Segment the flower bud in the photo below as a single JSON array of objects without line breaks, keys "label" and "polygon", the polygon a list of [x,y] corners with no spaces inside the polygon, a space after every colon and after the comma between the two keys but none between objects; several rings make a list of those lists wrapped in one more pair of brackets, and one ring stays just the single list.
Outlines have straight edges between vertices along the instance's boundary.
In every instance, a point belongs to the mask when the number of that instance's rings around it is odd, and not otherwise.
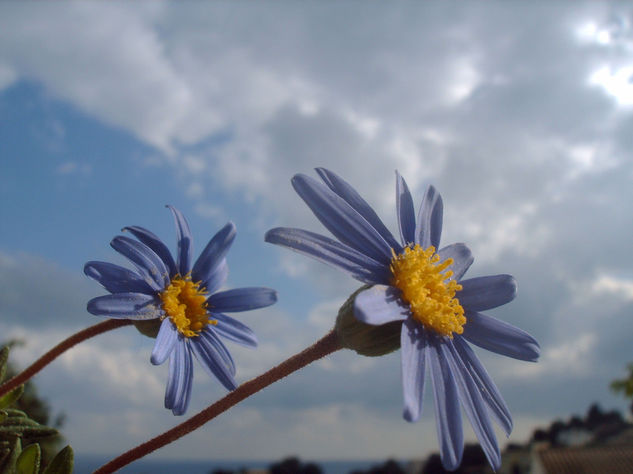
[{"label": "flower bud", "polygon": [[400,337],[402,325],[402,321],[395,321],[379,326],[370,325],[357,320],[354,314],[354,301],[357,294],[369,288],[369,285],[365,285],[352,294],[341,307],[338,314],[335,327],[340,343],[343,347],[351,349],[362,355],[372,357],[385,355],[399,349],[401,344]]},{"label": "flower bud", "polygon": [[144,335],[154,339],[157,337],[162,321],[159,317],[155,319],[147,320],[139,320],[133,321],[134,325],[139,332]]}]

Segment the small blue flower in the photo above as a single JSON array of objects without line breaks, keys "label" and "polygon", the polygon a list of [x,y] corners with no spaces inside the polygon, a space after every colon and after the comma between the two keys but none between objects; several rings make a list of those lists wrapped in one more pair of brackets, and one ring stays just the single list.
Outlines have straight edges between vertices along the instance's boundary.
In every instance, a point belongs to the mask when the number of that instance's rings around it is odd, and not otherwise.
[{"label": "small blue flower", "polygon": [[189,405],[193,376],[192,352],[209,373],[220,381],[227,390],[234,390],[237,386],[234,377],[236,370],[234,361],[220,336],[244,346],[253,347],[257,345],[256,336],[246,325],[223,313],[245,311],[268,306],[276,302],[276,292],[272,289],[256,287],[217,291],[224,283],[229,272],[225,257],[236,235],[236,228],[230,221],[212,238],[195,263],[191,266],[193,242],[188,223],[179,210],[167,205],[174,215],[178,239],[178,249],[176,262],[164,243],[152,232],[137,226],[126,227],[122,231],[129,231],[137,240],[124,236],[116,236],[110,246],[133,263],[135,271],[106,262],[92,261],[85,264],[84,273],[97,281],[112,294],[94,298],[88,302],[87,309],[91,314],[141,322],[154,319],[158,330],[151,358],[152,365],[160,365],[169,358],[169,370],[164,405],[176,415],[184,415]]},{"label": "small blue flower", "polygon": [[287,247],[344,270],[361,282],[372,285],[357,295],[354,301],[354,315],[359,321],[377,326],[401,320],[402,377],[404,401],[403,417],[410,422],[417,421],[421,415],[426,369],[430,372],[435,401],[436,424],[440,443],[442,463],[447,470],[454,470],[459,466],[463,452],[463,437],[460,402],[493,469],[500,468],[500,454],[491,419],[495,420],[509,436],[512,429],[512,418],[502,396],[467,342],[497,353],[520,360],[537,361],[540,346],[529,334],[511,325],[480,312],[510,302],[516,296],[516,282],[510,274],[461,279],[474,260],[468,247],[460,242],[438,250],[442,227],[443,205],[439,194],[432,185],[426,191],[416,221],[412,197],[403,178],[397,172],[397,212],[401,241],[397,241],[368,204],[348,183],[330,171],[321,168],[316,170],[324,184],[302,174],[294,176],[292,185],[316,216],[338,241],[305,230],[290,228],[272,228],[266,235],[266,241]]}]

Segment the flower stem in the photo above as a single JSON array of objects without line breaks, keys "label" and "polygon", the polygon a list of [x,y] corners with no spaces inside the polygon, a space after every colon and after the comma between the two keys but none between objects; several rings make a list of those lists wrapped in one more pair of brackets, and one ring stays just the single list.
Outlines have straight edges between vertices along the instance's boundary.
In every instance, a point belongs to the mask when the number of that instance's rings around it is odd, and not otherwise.
[{"label": "flower stem", "polygon": [[0,397],[28,381],[32,377],[63,353],[77,344],[83,341],[105,332],[124,326],[132,324],[132,321],[121,319],[109,319],[89,327],[76,333],[55,346],[26,369],[9,380],[0,386]]},{"label": "flower stem", "polygon": [[342,348],[335,331],[331,331],[314,344],[261,375],[244,383],[221,399],[179,425],[148,441],[124,453],[96,470],[93,474],[100,474],[111,473],[152,452],[178,439],[200,427],[238,403],[275,382],[285,377],[311,363]]}]

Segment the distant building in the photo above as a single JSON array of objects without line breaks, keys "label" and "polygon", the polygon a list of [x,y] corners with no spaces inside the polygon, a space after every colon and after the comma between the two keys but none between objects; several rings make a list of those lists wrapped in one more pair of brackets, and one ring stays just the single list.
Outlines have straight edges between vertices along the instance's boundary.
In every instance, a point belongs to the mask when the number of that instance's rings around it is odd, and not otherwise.
[{"label": "distant building", "polygon": [[628,474],[633,473],[633,429],[630,425],[616,429],[611,426],[606,425],[595,431],[599,433],[590,444],[582,446],[550,447],[546,444],[535,445],[533,449],[531,470],[531,474]]},{"label": "distant building", "polygon": [[633,447],[624,445],[611,446],[574,447],[535,449],[532,459],[531,474],[628,474],[633,473]]}]

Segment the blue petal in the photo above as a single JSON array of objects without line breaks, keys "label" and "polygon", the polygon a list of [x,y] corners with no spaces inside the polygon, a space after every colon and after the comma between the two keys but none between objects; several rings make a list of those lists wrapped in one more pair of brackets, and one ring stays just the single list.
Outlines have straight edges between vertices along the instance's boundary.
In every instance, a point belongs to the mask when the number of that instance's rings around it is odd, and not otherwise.
[{"label": "blue petal", "polygon": [[452,341],[447,340],[440,347],[441,355],[447,361],[456,380],[460,399],[474,431],[493,470],[497,471],[501,465],[501,457],[496,437],[492,423],[488,415],[487,408],[480,391],[480,387],[476,384],[468,370],[463,363],[458,353],[453,346]]},{"label": "blue petal", "polygon": [[425,332],[420,324],[408,319],[402,324],[401,339],[401,350],[402,376],[404,405],[403,416],[406,421],[413,422],[418,420],[422,412],[425,376],[425,360],[428,343],[425,336]]},{"label": "blue petal", "polygon": [[390,276],[389,268],[384,263],[380,263],[352,248],[326,237],[305,230],[290,228],[275,228],[268,231],[265,236],[265,241],[271,243],[284,246],[296,251],[310,256],[322,262],[339,268],[349,273],[356,279],[366,283],[388,283]]},{"label": "blue petal", "polygon": [[173,214],[177,230],[178,251],[177,260],[177,269],[181,276],[184,276],[188,274],[191,268],[191,254],[193,250],[193,242],[191,232],[187,221],[183,214],[177,209],[171,205],[167,205]]},{"label": "blue petal", "polygon": [[441,349],[444,340],[434,337],[429,340],[430,344],[426,351],[427,357],[426,363],[430,366],[430,370],[435,402],[434,404],[437,429],[442,463],[446,470],[454,470],[459,466],[463,453],[463,434],[457,387],[450,367]]},{"label": "blue petal", "polygon": [[499,424],[503,429],[508,437],[511,433],[513,425],[512,416],[501,394],[474,352],[462,337],[456,335],[453,339],[453,344],[459,354],[461,359],[469,372],[479,387],[481,394],[491,413]]},{"label": "blue petal", "polygon": [[154,294],[155,292],[143,278],[135,272],[126,268],[108,262],[90,261],[84,265],[84,273],[91,278],[97,281],[108,291],[112,293],[130,292],[137,293]]},{"label": "blue petal", "polygon": [[217,320],[217,324],[213,326],[213,330],[225,338],[242,345],[249,347],[256,347],[258,343],[256,335],[253,332],[249,327],[237,320],[221,313],[212,313],[212,318]]},{"label": "blue petal", "polygon": [[374,259],[379,262],[387,264],[391,259],[391,247],[372,225],[343,199],[337,195],[326,186],[307,176],[299,174],[293,177],[292,184],[296,191],[311,209],[315,215],[329,231],[343,243]]},{"label": "blue petal", "polygon": [[399,226],[402,243],[404,245],[415,243],[415,215],[412,197],[404,178],[396,171],[396,202],[398,222]]},{"label": "blue petal", "polygon": [[165,318],[161,324],[152,352],[150,360],[153,365],[159,365],[165,362],[173,350],[178,339],[178,332],[172,323],[169,318]]},{"label": "blue petal", "polygon": [[223,358],[218,352],[216,347],[218,340],[208,337],[209,331],[203,331],[199,336],[191,340],[191,346],[196,357],[208,373],[218,379],[227,390],[234,390],[237,386],[230,369],[225,362]]},{"label": "blue petal", "polygon": [[205,290],[208,294],[213,293],[223,286],[227,279],[229,270],[227,264],[226,259],[222,259],[219,264],[215,266],[215,267],[208,276],[206,280],[201,282],[201,288],[205,288]]},{"label": "blue petal", "polygon": [[396,241],[391,233],[368,203],[364,200],[352,186],[336,174],[324,168],[316,168],[317,173],[331,190],[344,200],[355,210],[370,223],[370,224],[398,254],[402,251],[400,244]]},{"label": "blue petal", "polygon": [[457,293],[457,297],[463,308],[472,311],[481,311],[494,308],[505,304],[511,301],[515,298],[517,290],[517,284],[515,279],[510,275],[501,274],[474,278],[465,280],[459,282],[463,289]]},{"label": "blue petal", "polygon": [[449,266],[447,270],[451,270],[454,274],[448,280],[460,280],[473,262],[474,259],[470,250],[464,243],[453,243],[441,249],[437,252],[440,257],[440,261],[444,261],[448,258],[453,258],[453,263]]},{"label": "blue petal", "polygon": [[160,318],[164,313],[160,306],[160,303],[155,296],[138,293],[115,293],[117,294],[106,295],[94,298],[89,301],[87,305],[87,309],[91,314],[118,319],[145,320]]},{"label": "blue petal", "polygon": [[406,319],[410,314],[410,306],[401,299],[401,291],[391,286],[379,285],[375,285],[366,290],[360,292],[356,297],[354,303],[354,315],[359,321],[373,325],[382,325],[394,321],[400,321]]},{"label": "blue petal", "polygon": [[159,291],[165,288],[169,283],[169,271],[162,260],[157,254],[144,244],[128,237],[122,236],[117,236],[112,240],[110,245],[118,252],[127,258],[134,264],[146,281],[154,290]]},{"label": "blue petal", "polygon": [[487,350],[516,359],[535,362],[538,358],[540,353],[540,348],[538,343],[534,338],[524,331],[510,324],[478,312],[471,312],[467,311],[465,314],[467,321],[464,327],[463,337],[470,342]]},{"label": "blue petal", "polygon": [[236,374],[236,368],[235,363],[228,349],[221,340],[215,331],[215,326],[207,326],[201,334],[201,336],[207,338],[210,342],[215,348],[227,367],[230,371],[233,376]]},{"label": "blue petal", "polygon": [[184,414],[188,407],[191,393],[193,374],[192,356],[186,339],[179,335],[177,344],[170,358],[169,363],[168,381],[165,394],[165,408],[171,409],[173,414],[178,416]]},{"label": "blue petal", "polygon": [[192,274],[193,281],[209,282],[215,278],[214,274],[224,262],[224,258],[231,246],[236,235],[236,228],[232,222],[229,222],[214,235],[198,258],[193,267]]},{"label": "blue petal", "polygon": [[417,241],[424,249],[431,245],[438,249],[442,230],[443,206],[442,199],[435,187],[431,185],[427,188],[418,212],[416,231]]},{"label": "blue petal", "polygon": [[177,268],[170,251],[160,238],[148,230],[139,226],[129,226],[123,228],[122,231],[129,231],[138,239],[156,253],[163,261],[170,272],[170,277],[175,276],[178,272]]},{"label": "blue petal", "polygon": [[261,287],[247,287],[228,290],[216,293],[210,296],[207,301],[213,311],[224,312],[234,312],[247,311],[272,305],[277,301],[277,294],[275,290]]}]

